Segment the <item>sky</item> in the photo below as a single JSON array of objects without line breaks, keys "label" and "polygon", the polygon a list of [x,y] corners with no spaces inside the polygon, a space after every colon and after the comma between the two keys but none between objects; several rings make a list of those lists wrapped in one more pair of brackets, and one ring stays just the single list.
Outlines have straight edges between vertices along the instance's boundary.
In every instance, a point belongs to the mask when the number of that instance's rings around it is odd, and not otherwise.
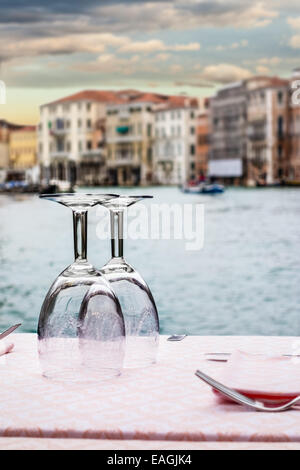
[{"label": "sky", "polygon": [[6,105],[0,104],[0,117],[17,123],[36,124],[39,120],[39,105],[84,89],[111,89],[134,88],[156,92],[178,94],[185,93],[192,96],[212,96],[217,88],[227,83],[247,78],[253,75],[277,75],[289,78],[293,69],[300,66],[300,0],[292,0],[156,0],[152,1],[134,0],[0,0],[0,80],[5,82],[7,93]]}]

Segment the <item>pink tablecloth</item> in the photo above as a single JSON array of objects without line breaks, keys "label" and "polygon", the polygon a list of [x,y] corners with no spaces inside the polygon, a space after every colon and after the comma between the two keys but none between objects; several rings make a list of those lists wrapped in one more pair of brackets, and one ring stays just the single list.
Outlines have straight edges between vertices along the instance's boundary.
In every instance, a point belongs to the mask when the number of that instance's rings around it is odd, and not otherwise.
[{"label": "pink tablecloth", "polygon": [[181,342],[167,342],[165,337],[161,337],[158,365],[142,370],[128,370],[120,377],[94,387],[74,386],[57,384],[41,377],[36,352],[36,336],[31,334],[18,334],[10,336],[15,345],[15,352],[0,359],[1,386],[0,391],[0,447],[5,438],[52,438],[102,440],[108,439],[146,441],[192,441],[196,443],[228,441],[238,443],[257,442],[300,443],[300,409],[278,414],[268,414],[253,412],[234,404],[217,404],[210,388],[194,376],[195,369],[199,368],[215,378],[220,377],[226,364],[209,362],[203,359],[203,352],[226,352],[238,348],[246,351],[278,354],[295,352],[297,338],[251,337],[188,337]]}]

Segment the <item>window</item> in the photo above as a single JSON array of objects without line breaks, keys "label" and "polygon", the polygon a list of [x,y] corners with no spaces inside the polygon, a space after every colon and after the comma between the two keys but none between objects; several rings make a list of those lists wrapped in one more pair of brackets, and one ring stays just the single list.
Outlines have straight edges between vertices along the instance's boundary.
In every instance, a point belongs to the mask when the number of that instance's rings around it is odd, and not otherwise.
[{"label": "window", "polygon": [[190,155],[195,155],[195,145],[190,145]]},{"label": "window", "polygon": [[277,96],[278,104],[282,104],[283,100],[283,92],[281,91],[280,90],[277,94]]},{"label": "window", "polygon": [[92,143],[89,139],[89,141],[87,141],[87,150],[92,150]]},{"label": "window", "polygon": [[152,148],[150,147],[148,147],[147,152],[147,158],[149,165],[152,161]]},{"label": "window", "polygon": [[82,124],[82,123],[81,119],[78,119],[78,128],[81,128]]},{"label": "window", "polygon": [[87,128],[90,129],[91,127],[91,121],[89,118],[87,121]]},{"label": "window", "polygon": [[195,114],[192,110],[190,114],[191,119],[193,119],[195,116]]},{"label": "window", "polygon": [[86,106],[87,111],[90,111],[91,109],[91,103],[87,103]]},{"label": "window", "polygon": [[151,124],[147,124],[147,136],[150,137],[151,137],[152,131],[152,126]]},{"label": "window", "polygon": [[195,134],[195,129],[196,128],[192,127],[190,129],[190,134],[193,135]]},{"label": "window", "polygon": [[278,136],[280,139],[283,135],[283,118],[284,117],[280,116],[278,118]]},{"label": "window", "polygon": [[80,140],[78,143],[78,148],[81,153],[82,150],[82,143]]}]

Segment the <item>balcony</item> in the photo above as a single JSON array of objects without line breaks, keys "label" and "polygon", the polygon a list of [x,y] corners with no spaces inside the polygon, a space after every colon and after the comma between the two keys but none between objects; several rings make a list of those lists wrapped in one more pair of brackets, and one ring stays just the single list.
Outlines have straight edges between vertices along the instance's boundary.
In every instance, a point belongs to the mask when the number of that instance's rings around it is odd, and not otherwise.
[{"label": "balcony", "polygon": [[56,159],[60,158],[61,159],[65,159],[70,157],[70,153],[69,151],[61,150],[55,150],[57,151],[50,152],[50,159]]},{"label": "balcony", "polygon": [[117,152],[115,156],[115,159],[112,159],[107,161],[108,165],[112,167],[121,166],[136,165],[137,162],[135,161],[134,156],[131,152],[123,153]]},{"label": "balcony", "polygon": [[266,130],[265,126],[257,127],[259,126],[249,126],[247,130],[247,137],[252,141],[265,141],[266,139]]},{"label": "balcony", "polygon": [[102,149],[100,148],[96,148],[98,149],[94,149],[86,150],[80,153],[80,159],[82,162],[86,162],[95,163],[104,162],[104,154]]},{"label": "balcony", "polygon": [[49,129],[52,134],[56,136],[62,136],[69,132],[70,129],[69,128],[67,125],[67,124],[64,119],[56,119],[53,124]]},{"label": "balcony", "polygon": [[141,142],[143,138],[141,135],[136,135],[128,134],[120,135],[122,134],[115,136],[107,136],[107,143],[111,144],[116,143],[126,143],[137,142]]},{"label": "balcony", "polygon": [[162,156],[158,156],[154,159],[159,163],[170,162],[174,162],[176,160],[176,156],[172,154],[166,154]]}]

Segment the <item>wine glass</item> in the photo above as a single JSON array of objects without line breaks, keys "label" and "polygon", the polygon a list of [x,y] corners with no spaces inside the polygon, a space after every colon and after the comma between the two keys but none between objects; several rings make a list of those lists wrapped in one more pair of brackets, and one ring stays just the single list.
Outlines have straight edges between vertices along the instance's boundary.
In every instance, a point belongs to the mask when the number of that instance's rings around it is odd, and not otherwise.
[{"label": "wine glass", "polygon": [[152,196],[119,196],[119,198],[108,201],[105,201],[101,204],[110,211],[111,230],[111,241],[112,257],[110,261],[100,270],[109,282],[120,302],[125,322],[126,340],[125,367],[131,368],[148,366],[156,362],[156,358],[159,340],[159,320],[157,310],[153,296],[148,286],[141,276],[131,265],[126,262],[123,253],[124,242],[123,237],[123,231],[124,209],[146,198],[152,198]]},{"label": "wine glass", "polygon": [[[114,195],[83,194],[68,194],[40,195],[41,198],[56,202],[71,209],[73,213],[74,245],[75,261],[62,272],[53,283],[45,299],[41,309],[38,326],[38,347],[43,376],[60,381],[81,382],[96,382],[105,378],[120,374],[123,364],[125,340],[125,329],[124,320],[119,302],[105,278],[87,261],[87,214],[89,209],[94,206],[118,197]],[[92,286],[97,286],[97,299],[98,309],[96,313],[90,309],[86,309],[82,302],[86,293]]]}]

